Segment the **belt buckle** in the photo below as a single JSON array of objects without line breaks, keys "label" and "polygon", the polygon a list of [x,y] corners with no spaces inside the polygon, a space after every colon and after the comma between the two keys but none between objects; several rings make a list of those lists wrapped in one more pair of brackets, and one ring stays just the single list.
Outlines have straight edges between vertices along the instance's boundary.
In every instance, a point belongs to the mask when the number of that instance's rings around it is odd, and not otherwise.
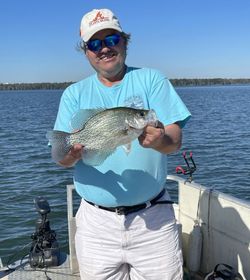
[{"label": "belt buckle", "polygon": [[121,215],[125,215],[126,211],[126,207],[124,207],[120,206],[122,207],[117,207],[115,210],[116,214]]}]

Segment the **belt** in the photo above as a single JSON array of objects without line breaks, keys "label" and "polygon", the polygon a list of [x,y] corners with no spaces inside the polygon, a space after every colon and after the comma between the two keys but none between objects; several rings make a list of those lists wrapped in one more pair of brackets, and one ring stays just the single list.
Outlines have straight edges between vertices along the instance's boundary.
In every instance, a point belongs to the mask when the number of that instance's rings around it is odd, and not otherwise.
[{"label": "belt", "polygon": [[110,207],[106,207],[94,204],[95,203],[85,200],[85,201],[90,204],[98,208],[109,211],[114,212],[115,212],[119,215],[126,215],[130,213],[138,211],[142,209],[148,208],[156,204],[172,204],[175,202],[168,200],[158,201],[165,193],[165,189],[163,189],[156,197],[151,200],[141,204],[130,206],[126,206]]}]

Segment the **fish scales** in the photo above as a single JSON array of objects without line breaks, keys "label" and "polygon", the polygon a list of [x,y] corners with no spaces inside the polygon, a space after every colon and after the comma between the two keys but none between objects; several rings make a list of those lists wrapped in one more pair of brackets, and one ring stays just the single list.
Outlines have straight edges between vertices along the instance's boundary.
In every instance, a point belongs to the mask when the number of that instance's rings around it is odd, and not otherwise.
[{"label": "fish scales", "polygon": [[60,154],[60,158],[67,153],[74,144],[82,144],[84,148],[83,162],[90,165],[100,165],[109,155],[113,153],[118,146],[124,145],[128,145],[142,133],[146,125],[155,123],[157,119],[154,111],[150,110],[138,109],[126,107],[119,107],[115,108],[98,110],[97,111],[93,110],[93,115],[89,117],[86,121],[81,124],[82,129],[73,133],[66,133],[58,131],[51,132],[47,134],[47,138],[52,142],[52,157],[58,161]]},{"label": "fish scales", "polygon": [[[129,129],[128,125],[125,120],[127,119],[130,112],[130,110],[117,110],[106,110],[90,118],[83,128],[78,134],[71,143],[72,145],[80,142],[80,143],[84,145],[85,149],[105,149],[109,148],[112,149],[120,145],[125,144],[131,141],[130,134],[128,130]],[[136,133],[141,135],[142,129],[138,129]]]}]

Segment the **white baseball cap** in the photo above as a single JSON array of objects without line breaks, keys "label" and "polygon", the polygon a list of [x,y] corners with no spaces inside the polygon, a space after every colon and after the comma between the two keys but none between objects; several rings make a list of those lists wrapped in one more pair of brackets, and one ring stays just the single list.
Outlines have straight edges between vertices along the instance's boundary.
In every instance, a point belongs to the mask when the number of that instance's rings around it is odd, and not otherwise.
[{"label": "white baseball cap", "polygon": [[84,42],[86,42],[97,32],[104,29],[113,29],[122,32],[122,29],[118,20],[111,10],[107,9],[94,9],[83,16],[80,26],[80,35]]}]

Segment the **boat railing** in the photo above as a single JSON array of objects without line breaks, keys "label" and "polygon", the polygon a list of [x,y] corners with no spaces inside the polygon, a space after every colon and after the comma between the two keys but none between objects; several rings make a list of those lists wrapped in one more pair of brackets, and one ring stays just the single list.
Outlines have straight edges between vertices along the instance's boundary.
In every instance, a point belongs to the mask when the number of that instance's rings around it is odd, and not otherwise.
[{"label": "boat railing", "polygon": [[69,245],[69,260],[71,272],[73,274],[79,272],[79,269],[76,256],[75,243],[76,223],[76,222],[73,210],[74,209],[73,204],[73,192],[75,189],[74,185],[70,184],[72,185],[67,185],[67,207],[68,225]]}]

